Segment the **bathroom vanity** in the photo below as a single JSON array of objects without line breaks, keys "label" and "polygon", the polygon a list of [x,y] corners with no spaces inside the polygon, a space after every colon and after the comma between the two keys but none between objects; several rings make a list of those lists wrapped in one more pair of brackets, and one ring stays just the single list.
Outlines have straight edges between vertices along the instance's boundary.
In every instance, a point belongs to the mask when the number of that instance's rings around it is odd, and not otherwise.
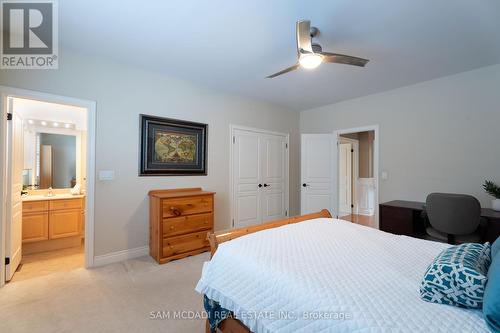
[{"label": "bathroom vanity", "polygon": [[80,246],[84,233],[84,195],[57,194],[50,197],[42,195],[29,195],[22,198],[23,203],[22,212],[22,231],[23,253],[34,253],[76,246]]}]

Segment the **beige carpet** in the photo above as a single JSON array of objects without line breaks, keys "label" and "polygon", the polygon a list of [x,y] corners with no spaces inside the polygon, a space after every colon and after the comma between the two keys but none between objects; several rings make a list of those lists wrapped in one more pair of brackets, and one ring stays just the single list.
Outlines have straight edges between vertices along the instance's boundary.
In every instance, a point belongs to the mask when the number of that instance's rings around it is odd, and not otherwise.
[{"label": "beige carpet", "polygon": [[68,332],[83,332],[87,333],[102,332],[204,332],[205,320],[161,319],[150,319],[150,312],[167,311],[202,311],[203,307],[202,297],[193,290],[200,276],[203,262],[209,259],[209,253],[204,254],[168,263],[164,265],[157,265],[149,256],[88,270],[81,268],[67,272],[61,272],[8,284],[0,290],[0,332],[41,332],[45,333]]}]

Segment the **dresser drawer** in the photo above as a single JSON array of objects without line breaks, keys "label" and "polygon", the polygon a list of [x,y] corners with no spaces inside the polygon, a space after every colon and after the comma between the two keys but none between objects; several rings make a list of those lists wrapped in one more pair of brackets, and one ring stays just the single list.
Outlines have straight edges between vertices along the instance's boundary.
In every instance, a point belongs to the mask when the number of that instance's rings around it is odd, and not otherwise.
[{"label": "dresser drawer", "polygon": [[170,218],[163,219],[163,237],[169,237],[194,232],[202,230],[211,230],[213,222],[213,213],[208,213],[206,214],[201,214]]},{"label": "dresser drawer", "polygon": [[74,209],[81,209],[83,208],[82,199],[78,198],[76,199],[65,199],[51,200],[50,203],[50,210]]},{"label": "dresser drawer", "polygon": [[213,196],[201,196],[181,198],[167,199],[162,200],[162,214],[163,218],[174,217],[196,214],[203,213],[208,213],[212,212],[213,202]]},{"label": "dresser drawer", "polygon": [[207,238],[207,231],[201,231],[203,232],[198,232],[181,236],[167,238],[163,239],[163,248],[162,252],[164,257],[172,256],[178,254],[180,254],[194,250],[200,249],[206,247],[210,247]]},{"label": "dresser drawer", "polygon": [[23,213],[36,212],[43,211],[47,211],[49,207],[48,201],[24,201],[22,205],[22,209]]}]

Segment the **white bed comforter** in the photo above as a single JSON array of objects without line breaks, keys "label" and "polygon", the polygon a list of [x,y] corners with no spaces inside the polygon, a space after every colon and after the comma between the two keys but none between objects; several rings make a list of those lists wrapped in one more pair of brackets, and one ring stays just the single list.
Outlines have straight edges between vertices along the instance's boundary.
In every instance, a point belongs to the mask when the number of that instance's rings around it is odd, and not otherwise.
[{"label": "white bed comforter", "polygon": [[204,265],[201,279],[196,287],[197,291],[220,303],[221,306],[234,312],[236,317],[254,332],[488,332],[480,310],[469,310],[424,302],[419,298],[419,286],[427,267],[438,253],[449,245],[401,236],[397,236],[341,220],[321,218],[254,233],[220,244],[214,257]]}]

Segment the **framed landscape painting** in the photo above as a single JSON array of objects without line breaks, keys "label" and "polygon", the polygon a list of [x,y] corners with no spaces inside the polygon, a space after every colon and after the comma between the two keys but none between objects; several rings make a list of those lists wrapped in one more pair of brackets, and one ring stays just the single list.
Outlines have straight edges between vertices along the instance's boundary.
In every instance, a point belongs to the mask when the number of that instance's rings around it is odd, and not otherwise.
[{"label": "framed landscape painting", "polygon": [[206,165],[207,135],[207,124],[151,116],[140,114],[141,134],[140,157],[140,176],[169,175],[207,175]]}]

